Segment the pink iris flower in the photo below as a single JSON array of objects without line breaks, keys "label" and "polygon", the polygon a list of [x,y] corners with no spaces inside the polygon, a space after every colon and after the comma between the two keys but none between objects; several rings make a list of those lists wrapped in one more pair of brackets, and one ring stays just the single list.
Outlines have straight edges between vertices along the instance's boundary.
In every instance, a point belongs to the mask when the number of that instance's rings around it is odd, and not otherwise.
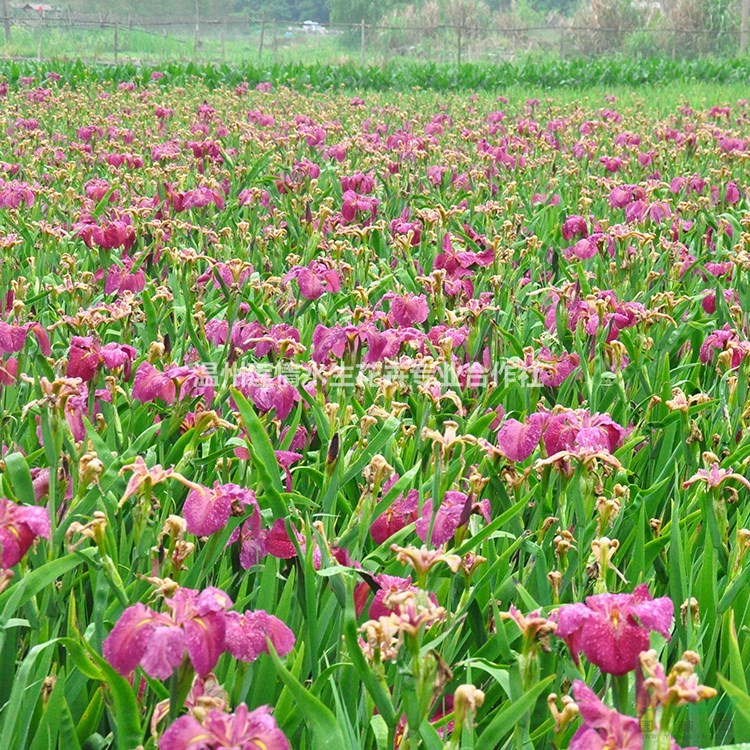
[{"label": "pink iris flower", "polygon": [[225,197],[220,191],[204,186],[184,192],[175,191],[171,186],[167,185],[167,197],[169,202],[171,202],[176,212],[180,212],[196,208],[204,208],[211,205],[215,206],[218,210],[223,210],[225,206]]},{"label": "pink iris flower", "polygon": [[16,181],[8,181],[0,180],[0,208],[5,208],[16,209],[23,205],[28,208],[32,206],[35,202],[35,194],[30,185],[24,182]]},{"label": "pink iris flower", "polygon": [[674,618],[674,605],[669,597],[652,598],[646,584],[641,584],[630,594],[601,594],[588,597],[585,603],[565,604],[557,611],[557,628],[555,635],[565,641],[576,662],[581,651],[590,662],[609,674],[624,675],[638,666],[640,653],[649,649],[650,640],[649,634],[653,629],[668,639]]},{"label": "pink iris flower", "polygon": [[41,352],[46,356],[51,355],[51,347],[47,331],[38,323],[34,322],[21,325],[15,325],[0,321],[0,353],[15,353],[21,351],[26,343],[27,338],[30,331],[34,333],[38,341]]},{"label": "pink iris flower", "polygon": [[[271,528],[264,535],[264,541],[268,554],[281,559],[290,559],[298,556],[297,548],[288,533],[285,520],[280,518],[276,520]],[[313,543],[312,560],[314,569],[318,570],[322,563],[322,556],[318,544]],[[305,534],[292,527],[298,544],[302,554],[306,555],[307,541]],[[332,549],[335,555],[336,551]]]},{"label": "pink iris flower", "polygon": [[229,545],[240,541],[239,561],[243,569],[247,570],[258,564],[268,552],[265,541],[266,532],[263,528],[262,516],[253,490],[247,490],[244,498],[245,506],[250,506],[252,509],[249,517],[244,521],[242,525],[234,530],[227,543]]},{"label": "pink iris flower", "polygon": [[257,505],[254,492],[234,484],[221,484],[217,481],[212,488],[200,487],[191,490],[186,499],[183,507],[182,514],[186,521],[188,532],[197,536],[208,536],[225,527],[233,511],[233,505],[241,509],[247,505]]},{"label": "pink iris flower", "polygon": [[123,259],[123,266],[111,265],[107,272],[104,289],[105,294],[122,293],[129,291],[135,293],[139,293],[145,288],[146,280],[146,276],[144,270],[140,268],[133,272],[131,270],[133,264],[132,260],[127,259]]},{"label": "pink iris flower", "polygon": [[726,323],[723,328],[714,331],[707,336],[700,348],[699,357],[701,362],[705,364],[713,360],[716,352],[730,351],[731,357],[731,369],[738,368],[744,357],[750,357],[750,341],[740,339],[739,334]]},{"label": "pink iris flower", "polygon": [[124,248],[129,251],[136,241],[135,231],[132,225],[132,221],[129,217],[126,217],[98,224],[89,219],[76,225],[76,233],[90,249],[97,247],[104,249]]},{"label": "pink iris flower", "polygon": [[26,506],[17,504],[5,498],[0,498],[0,568],[5,569],[11,568],[19,562],[30,548],[36,538],[41,537],[49,539],[51,531],[49,514],[46,508],[34,506]]},{"label": "pink iris flower", "polygon": [[[405,495],[399,495],[387,510],[379,515],[372,523],[370,527],[370,535],[376,544],[381,544],[409,524],[416,521],[418,516],[418,490],[412,489]],[[381,494],[385,495],[400,477],[395,475],[384,483]]]},{"label": "pink iris flower", "polygon": [[295,636],[289,627],[279,619],[262,610],[248,611],[243,614],[232,612],[227,613],[226,636],[226,646],[232,655],[245,662],[253,662],[263,653],[268,653],[268,642],[270,641],[275,651],[281,656],[286,656],[292,649],[295,643]]},{"label": "pink iris flower", "polygon": [[221,289],[221,284],[219,279],[229,288],[235,285],[241,287],[251,277],[254,272],[253,266],[248,263],[243,263],[234,268],[227,264],[222,262],[218,262],[213,265],[204,273],[196,279],[197,284],[206,285],[211,280],[215,289]]},{"label": "pink iris flower", "polygon": [[162,614],[140,603],[127,607],[103,644],[103,654],[116,670],[124,675],[129,675],[139,664],[148,675],[156,679],[167,679],[181,663],[186,651],[197,674],[204,676],[213,669],[225,648],[226,612],[233,603],[226,593],[212,586],[200,592],[189,589],[178,589],[173,597],[165,599],[170,611]]},{"label": "pink iris flower", "polygon": [[[703,298],[701,302],[701,306],[706,313],[711,314],[716,313],[717,304],[716,292],[710,291]],[[731,289],[727,289],[722,292],[727,305],[739,304],[739,296],[735,290]]]},{"label": "pink iris flower", "polygon": [[295,404],[302,399],[298,391],[283,375],[274,377],[264,372],[259,372],[251,368],[246,368],[237,373],[233,385],[247,398],[252,402],[256,409],[265,413],[275,409],[275,417],[281,421],[287,418]]},{"label": "pink iris flower", "polygon": [[643,740],[639,719],[621,714],[605,705],[587,685],[576,679],[573,686],[574,697],[578,706],[583,722],[570,741],[569,750],[605,750],[609,748],[617,748],[623,750],[642,750]]},{"label": "pink iris flower", "polygon": [[364,326],[345,325],[347,326],[335,325],[330,328],[320,323],[314,330],[312,339],[313,347],[312,359],[318,363],[324,362],[330,354],[340,360],[346,352],[356,352],[360,347],[365,337],[366,331]]},{"label": "pink iris flower", "polygon": [[533,381],[547,387],[556,387],[560,385],[573,373],[580,363],[580,355],[564,352],[559,356],[555,355],[546,347],[541,347],[539,352],[535,354],[530,350],[526,352],[524,362],[523,369],[531,374]]},{"label": "pink iris flower", "polygon": [[276,324],[266,327],[254,321],[239,321],[234,323],[230,332],[228,321],[219,319],[211,319],[206,325],[206,339],[211,343],[217,346],[223,346],[229,338],[233,347],[243,352],[252,351],[258,357],[264,357],[272,351],[277,354],[289,356],[294,352],[295,344],[300,344],[300,334],[298,329],[286,324]]},{"label": "pink iris flower", "polygon": [[267,638],[281,657],[287,655],[294,646],[295,638],[291,630],[277,618],[261,610],[242,614],[227,611],[233,603],[226,593],[217,588],[209,587],[200,592],[180,587],[171,598],[164,598],[170,612],[157,612],[141,602],[127,608],[105,640],[103,646],[103,654],[118,672],[127,676],[139,665],[150,676],[156,679],[167,679],[182,662],[186,652],[197,674],[202,677],[208,674],[216,664],[221,654],[226,651],[236,658],[245,661],[254,661],[263,652],[267,652]]},{"label": "pink iris flower", "polygon": [[495,258],[495,251],[491,246],[483,248],[479,253],[463,249],[457,249],[450,233],[446,232],[443,237],[442,252],[437,255],[433,265],[433,269],[445,269],[449,278],[458,279],[464,276],[473,274],[472,267],[476,265],[486,267],[492,264]]},{"label": "pink iris flower", "polygon": [[410,217],[408,209],[404,209],[400,218],[390,221],[390,231],[394,237],[403,236],[410,237],[410,245],[413,247],[419,245],[421,238],[423,228],[421,223],[417,220],[409,221]]},{"label": "pink iris flower", "polygon": [[[416,592],[419,590],[412,582],[411,576],[406,578],[384,574],[380,574],[373,576],[373,581],[378,587],[368,612],[370,619],[377,619],[382,616],[386,616],[392,612],[385,604],[385,599],[388,594],[398,593],[404,591],[412,591]],[[364,606],[370,587],[366,582],[359,585],[359,597],[357,597],[360,603],[357,614],[359,615]]]},{"label": "pink iris flower", "polygon": [[406,294],[402,296],[394,295],[391,297],[390,304],[389,321],[393,324],[404,326],[411,326],[420,324],[425,322],[429,314],[429,308],[425,296],[421,295]]},{"label": "pink iris flower", "polygon": [[66,372],[66,376],[80,378],[84,381],[93,380],[102,365],[111,370],[123,366],[126,381],[130,378],[132,363],[138,354],[132,346],[112,342],[102,346],[92,337],[85,337],[73,336],[71,341]]},{"label": "pink iris flower", "polygon": [[131,393],[133,398],[144,403],[159,400],[170,405],[174,403],[176,399],[185,399],[197,396],[203,396],[208,404],[213,399],[214,391],[214,381],[207,368],[202,365],[191,366],[172,365],[164,371],[157,370],[149,361],[144,361],[137,368]]},{"label": "pink iris flower", "polygon": [[596,451],[605,450],[613,453],[621,444],[628,430],[615,422],[608,414],[597,413],[593,414],[583,409],[564,411],[550,417],[544,431],[543,439],[548,456],[563,451],[585,450]]},{"label": "pink iris flower", "polygon": [[452,539],[458,528],[467,524],[472,514],[477,513],[483,516],[487,522],[491,521],[489,503],[486,499],[478,502],[473,501],[471,496],[455,491],[447,491],[437,511],[433,511],[433,503],[432,499],[427,500],[423,507],[421,517],[416,521],[415,528],[417,535],[423,542],[436,546],[442,545]]},{"label": "pink iris flower", "polygon": [[352,223],[357,219],[358,215],[365,217],[363,225],[369,224],[370,221],[375,219],[380,201],[373,197],[359,194],[351,190],[345,190],[342,196],[342,206],[341,213],[344,220],[348,223]]},{"label": "pink iris flower", "polygon": [[588,237],[588,227],[585,217],[578,215],[568,215],[564,221],[562,227],[562,235],[564,240],[568,241],[578,236],[584,238],[584,239]]},{"label": "pink iris flower", "polygon": [[562,250],[563,256],[568,260],[575,258],[582,260],[591,258],[597,255],[600,250],[595,237],[587,237],[579,240],[573,245]]},{"label": "pink iris flower", "polygon": [[262,706],[252,711],[244,704],[240,704],[234,712],[230,714],[214,709],[209,711],[201,723],[192,715],[181,716],[166,731],[158,742],[158,750],[235,750],[239,748],[246,750],[290,750],[290,744],[272,716],[268,706]]},{"label": "pink iris flower", "polygon": [[297,282],[301,296],[308,300],[315,300],[328,292],[334,293],[339,291],[341,287],[341,281],[338,272],[322,261],[313,261],[307,266],[294,266],[287,275],[287,279],[294,278]]},{"label": "pink iris flower", "polygon": [[545,426],[550,417],[546,412],[530,414],[523,423],[513,418],[504,421],[497,434],[497,441],[501,451],[512,461],[517,462],[526,460],[533,452],[539,443]]}]

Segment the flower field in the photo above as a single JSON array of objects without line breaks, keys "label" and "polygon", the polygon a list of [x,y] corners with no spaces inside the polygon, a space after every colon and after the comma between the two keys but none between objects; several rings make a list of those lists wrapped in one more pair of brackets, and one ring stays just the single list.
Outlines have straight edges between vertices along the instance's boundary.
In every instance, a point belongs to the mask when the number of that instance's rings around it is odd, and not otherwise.
[{"label": "flower field", "polygon": [[632,91],[581,96],[409,91],[387,93],[179,79],[169,71],[131,80],[92,79],[88,87],[40,69],[0,85],[0,748],[88,750],[267,750],[644,749],[733,746],[750,740],[750,399],[750,216],[749,207],[750,106],[738,96],[675,94],[667,105]]}]

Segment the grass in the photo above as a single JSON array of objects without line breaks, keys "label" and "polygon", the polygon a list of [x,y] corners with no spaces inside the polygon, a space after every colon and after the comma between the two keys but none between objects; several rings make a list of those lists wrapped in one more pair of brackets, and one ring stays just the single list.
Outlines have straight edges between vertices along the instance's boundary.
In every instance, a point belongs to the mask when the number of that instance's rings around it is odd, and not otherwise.
[{"label": "grass", "polygon": [[[261,27],[239,19],[235,24],[213,25],[206,22],[201,28],[197,48],[193,25],[140,28],[120,25],[117,32],[117,57],[115,53],[115,31],[113,26],[85,29],[53,25],[38,27],[31,25],[13,27],[11,42],[0,41],[0,57],[35,59],[41,53],[43,59],[81,59],[88,62],[111,63],[116,61],[153,64],[169,61],[184,63],[191,61],[212,64],[224,63],[239,66],[249,63],[272,64],[338,65],[360,63],[362,54],[359,29],[333,31],[323,34],[302,32],[297,25],[267,23],[261,36]],[[587,48],[585,41],[574,34],[551,28],[533,30],[520,35],[497,34],[479,38],[463,38],[460,58],[462,63],[493,64],[510,62],[517,66],[529,59],[551,63],[578,58]],[[457,38],[453,30],[443,28],[423,34],[407,31],[367,29],[365,37],[364,60],[368,65],[443,63],[459,61]],[[712,56],[698,51],[678,35],[671,42],[660,37],[658,42],[648,43],[648,31],[633,35],[620,50],[612,48],[604,58],[607,63],[620,56],[638,60],[654,55],[669,60],[694,59],[693,63]],[[735,53],[732,41],[722,56],[729,58]]]}]

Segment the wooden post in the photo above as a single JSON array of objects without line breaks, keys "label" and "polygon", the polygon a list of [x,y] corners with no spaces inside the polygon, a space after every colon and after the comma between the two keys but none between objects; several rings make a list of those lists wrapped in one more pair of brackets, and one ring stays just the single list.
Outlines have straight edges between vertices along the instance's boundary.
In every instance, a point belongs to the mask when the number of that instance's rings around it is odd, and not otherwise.
[{"label": "wooden post", "polygon": [[200,42],[200,0],[195,0],[195,35],[194,39],[193,62],[197,61]]},{"label": "wooden post", "polygon": [[464,19],[464,7],[463,0],[458,0],[455,7],[457,12],[454,18],[456,25],[457,57],[457,64],[460,66],[462,62],[462,57],[463,51],[462,47]]},{"label": "wooden post", "polygon": [[119,31],[119,22],[116,20],[114,28],[114,61],[116,66],[118,63],[118,53]]},{"label": "wooden post", "polygon": [[360,62],[363,67],[365,63],[365,22],[363,18],[360,23]]},{"label": "wooden post", "polygon": [[43,12],[39,12],[38,37],[37,56],[37,60],[41,62],[42,60],[42,44],[43,34],[42,30],[43,28],[44,16]]},{"label": "wooden post", "polygon": [[750,40],[750,0],[742,0],[740,27],[740,54],[746,54],[748,49],[748,44]]},{"label": "wooden post", "polygon": [[273,59],[274,65],[277,64],[278,52],[277,43],[276,24],[276,20],[272,18],[272,37]]},{"label": "wooden post", "polygon": [[258,52],[258,58],[260,59],[262,55],[264,42],[265,29],[266,21],[264,16],[261,21],[261,25],[259,45]]},{"label": "wooden post", "polygon": [[11,40],[11,26],[10,21],[8,0],[3,0],[3,23],[5,39],[6,43],[9,43]]}]

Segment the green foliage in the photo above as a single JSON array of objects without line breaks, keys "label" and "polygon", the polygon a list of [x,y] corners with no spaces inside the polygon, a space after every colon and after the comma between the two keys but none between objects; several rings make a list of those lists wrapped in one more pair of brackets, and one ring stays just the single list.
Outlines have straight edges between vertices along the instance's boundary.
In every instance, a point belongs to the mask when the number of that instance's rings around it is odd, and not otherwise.
[{"label": "green foliage", "polygon": [[537,58],[491,65],[467,63],[461,65],[430,63],[394,63],[387,66],[360,66],[352,63],[340,65],[311,64],[245,65],[205,65],[169,63],[148,67],[125,64],[117,66],[89,67],[77,62],[62,62],[41,65],[34,62],[0,62],[0,75],[12,82],[41,70],[58,71],[72,87],[87,86],[91,81],[117,83],[132,80],[146,82],[154,69],[166,74],[165,82],[179,84],[200,80],[212,85],[232,86],[244,82],[254,85],[266,81],[296,89],[313,89],[323,91],[338,88],[353,90],[378,91],[423,89],[439,91],[501,91],[512,86],[529,86],[538,89],[570,88],[579,90],[596,87],[617,86],[655,86],[673,84],[686,85],[703,83],[742,84],[750,81],[750,58],[677,60],[661,57],[633,60],[624,58],[594,60]]}]

